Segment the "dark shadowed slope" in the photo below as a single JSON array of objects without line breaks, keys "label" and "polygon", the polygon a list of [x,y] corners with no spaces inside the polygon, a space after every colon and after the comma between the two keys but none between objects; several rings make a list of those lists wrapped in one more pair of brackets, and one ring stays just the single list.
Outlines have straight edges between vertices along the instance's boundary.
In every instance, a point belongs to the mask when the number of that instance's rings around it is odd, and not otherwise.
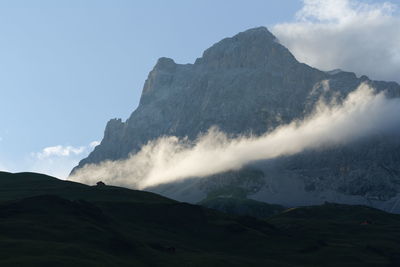
[{"label": "dark shadowed slope", "polygon": [[30,173],[11,174],[0,173],[0,266],[7,266],[395,266],[399,265],[400,237],[400,216],[387,213],[366,207],[328,204],[322,206],[293,209],[264,220],[248,217],[237,217],[190,204],[176,202],[151,193],[106,186],[90,186],[58,180],[48,176]]},{"label": "dark shadowed slope", "polygon": [[245,216],[250,216],[262,219],[267,218],[271,216],[281,212],[286,209],[282,206],[274,204],[270,204],[250,199],[245,198],[225,197],[216,197],[214,198],[208,198],[198,203],[201,206],[221,211],[230,214]]},{"label": "dark shadowed slope", "polygon": [[74,182],[61,180],[50,176],[36,173],[19,173],[13,174],[5,172],[0,172],[0,200],[10,200],[46,194],[53,194],[71,200],[84,199],[90,201],[118,201],[141,202],[171,203],[175,201],[169,199],[153,193],[135,190],[130,190],[125,188],[112,186],[90,186]]}]

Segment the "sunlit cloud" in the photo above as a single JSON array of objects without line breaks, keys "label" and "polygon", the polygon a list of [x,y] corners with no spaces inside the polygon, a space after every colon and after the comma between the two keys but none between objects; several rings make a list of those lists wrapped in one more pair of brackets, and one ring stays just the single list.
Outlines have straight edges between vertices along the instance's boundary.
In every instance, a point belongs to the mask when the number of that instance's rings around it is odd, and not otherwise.
[{"label": "sunlit cloud", "polygon": [[323,70],[341,69],[355,72],[359,75],[368,75],[371,79],[390,80],[400,82],[400,36],[399,32],[400,24],[400,18],[397,5],[389,2],[371,4],[355,0],[304,0],[303,8],[297,12],[294,22],[283,23],[275,25],[271,29],[283,45],[287,47],[296,57],[300,61]]},{"label": "sunlit cloud", "polygon": [[331,104],[320,103],[310,116],[301,121],[293,121],[261,136],[244,136],[232,139],[217,129],[212,129],[207,133],[199,137],[194,143],[174,136],[161,138],[150,142],[146,145],[136,154],[125,160],[113,161],[108,161],[98,164],[89,164],[80,169],[69,179],[90,184],[96,183],[99,179],[110,184],[142,189],[148,187],[195,177],[203,177],[231,170],[237,170],[252,162],[260,160],[267,160],[283,156],[296,154],[308,149],[312,149],[351,142],[371,135],[389,132],[400,129],[400,99],[388,99],[383,92],[376,94],[372,88],[366,84],[362,84],[341,103]]}]

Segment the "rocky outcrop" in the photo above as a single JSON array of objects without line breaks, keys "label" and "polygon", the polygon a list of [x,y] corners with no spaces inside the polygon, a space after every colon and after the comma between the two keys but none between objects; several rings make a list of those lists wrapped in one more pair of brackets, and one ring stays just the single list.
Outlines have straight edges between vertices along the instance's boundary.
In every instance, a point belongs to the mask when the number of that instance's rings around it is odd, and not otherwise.
[{"label": "rocky outcrop", "polygon": [[[264,26],[246,31],[220,41],[205,51],[202,57],[197,59],[194,64],[177,64],[170,58],[160,58],[144,84],[139,106],[125,122],[114,119],[107,124],[103,140],[88,157],[82,160],[76,168],[80,168],[89,163],[98,163],[105,160],[123,159],[136,152],[149,141],[159,137],[171,135],[193,139],[213,126],[217,126],[223,131],[233,136],[251,133],[258,135],[295,119],[301,119],[311,111],[318,100],[322,98],[328,101],[335,97],[340,101],[363,82],[370,84],[379,91],[386,90],[389,97],[400,97],[400,86],[393,82],[370,81],[366,76],[357,77],[354,73],[338,70],[324,72],[300,63]],[[344,195],[375,197],[379,199],[389,199],[400,191],[399,167],[400,163],[398,144],[393,145],[383,137],[359,145],[333,148],[329,150],[309,152],[275,161],[257,168],[266,172],[266,185],[252,195],[257,199],[264,199],[260,195],[271,189],[277,176],[286,176],[297,181],[304,192],[334,191]],[[266,199],[271,202],[289,205],[288,201]],[[202,199],[191,199],[196,202]]]}]

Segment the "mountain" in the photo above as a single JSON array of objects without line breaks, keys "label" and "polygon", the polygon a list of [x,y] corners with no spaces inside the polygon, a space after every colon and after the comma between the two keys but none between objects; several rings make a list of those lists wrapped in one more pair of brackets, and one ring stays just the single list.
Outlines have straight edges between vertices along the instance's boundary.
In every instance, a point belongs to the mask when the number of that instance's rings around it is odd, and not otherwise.
[{"label": "mountain", "polygon": [[[400,97],[400,86],[394,82],[373,81],[365,76],[358,77],[353,73],[340,70],[321,71],[299,62],[264,26],[242,32],[230,38],[223,39],[209,48],[192,64],[178,64],[168,58],[160,58],[146,80],[138,107],[124,123],[121,119],[113,119],[107,123],[103,140],[88,157],[82,160],[73,172],[88,164],[127,158],[129,154],[135,154],[147,142],[163,136],[187,137],[191,141],[214,125],[231,137],[248,134],[260,135],[278,126],[308,116],[321,98],[329,103],[334,100],[341,101],[362,83],[368,84],[379,92],[384,90],[389,98]],[[196,203],[204,199],[211,193],[226,188],[237,188],[246,191],[246,198],[289,206],[320,204],[326,201],[353,204],[364,204],[394,212],[400,212],[399,198],[400,186],[400,142],[398,136],[381,135],[362,139],[350,144],[311,150],[292,156],[251,164],[244,170],[219,174],[203,179],[193,179],[147,189],[178,200]]]},{"label": "mountain", "polygon": [[291,209],[263,220],[247,216],[233,216],[195,205],[179,202],[151,193],[104,185],[89,186],[34,173],[23,173],[15,174],[0,172],[0,266],[268,266],[399,266],[400,215],[391,214],[368,207],[331,204]]}]

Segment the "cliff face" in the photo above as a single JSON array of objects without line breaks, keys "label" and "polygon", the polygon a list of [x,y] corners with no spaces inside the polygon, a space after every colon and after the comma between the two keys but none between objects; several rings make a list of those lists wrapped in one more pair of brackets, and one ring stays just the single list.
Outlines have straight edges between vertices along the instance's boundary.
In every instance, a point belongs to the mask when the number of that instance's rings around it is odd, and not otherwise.
[{"label": "cliff face", "polygon": [[[358,78],[354,73],[340,71],[324,72],[298,62],[290,52],[263,26],[240,33],[231,38],[223,39],[205,51],[202,57],[197,59],[194,64],[177,64],[170,58],[160,58],[145,82],[139,105],[126,122],[114,119],[108,122],[102,142],[88,157],[82,160],[76,168],[80,168],[86,164],[126,158],[129,154],[138,151],[142,145],[161,136],[171,135],[193,139],[213,126],[217,126],[224,132],[234,135],[250,133],[259,135],[279,125],[307,115],[319,99],[324,98],[328,101],[334,97],[343,98],[363,82],[369,83],[379,91],[385,89],[390,97],[400,96],[400,87],[397,83],[371,81],[365,76]],[[337,148],[327,156],[333,162],[325,166],[318,155],[325,152],[318,152],[303,154],[283,160],[278,164],[285,171],[296,165],[296,172],[291,174],[303,181],[305,190],[314,191],[322,187],[315,179],[323,174],[320,169],[330,168],[333,173],[337,173],[332,168],[338,168],[343,170],[363,169],[364,164],[368,164],[376,156],[382,158],[380,152],[371,152],[377,147],[372,140],[369,145],[361,146],[366,152],[362,155],[349,148]],[[398,168],[400,161],[399,153],[394,151],[392,146],[387,146],[385,152],[392,162],[389,168]],[[349,195],[361,195],[360,190],[348,189],[348,183],[344,182],[333,189]],[[352,160],[342,164],[337,162],[342,156]],[[374,171],[388,178],[387,172],[381,172],[377,166]],[[344,171],[339,175],[334,176],[345,180],[347,173]],[[375,191],[364,185],[363,193]],[[392,176],[398,177],[398,173],[390,171]],[[391,190],[392,195],[397,193],[396,189]]]},{"label": "cliff face", "polygon": [[[299,63],[287,49],[265,28],[261,27],[242,32],[231,38],[224,39],[206,50],[201,58],[198,58],[194,64],[176,64],[172,59],[160,58],[145,82],[139,106],[126,122],[114,119],[107,124],[102,142],[89,156],[80,162],[78,168],[88,163],[97,163],[107,159],[121,159],[136,151],[148,141],[164,135],[186,136],[193,138],[215,125],[225,132],[233,134],[249,133],[260,134],[278,125],[303,116],[323,94],[328,97],[337,92],[344,96],[358,86],[367,77],[357,78],[355,74],[347,72],[339,72],[332,75]],[[377,83],[378,88],[395,90],[398,86],[393,83]],[[324,85],[329,83],[331,91],[324,91]]]}]

